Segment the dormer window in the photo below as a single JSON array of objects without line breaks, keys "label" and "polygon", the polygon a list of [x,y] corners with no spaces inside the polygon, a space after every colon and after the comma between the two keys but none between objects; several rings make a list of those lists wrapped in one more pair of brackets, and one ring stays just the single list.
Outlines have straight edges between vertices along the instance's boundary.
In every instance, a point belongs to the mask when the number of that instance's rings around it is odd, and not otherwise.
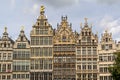
[{"label": "dormer window", "polygon": [[85,32],[86,37],[87,36],[87,32]]},{"label": "dormer window", "polygon": [[4,43],[4,47],[6,47],[6,43]]},{"label": "dormer window", "polygon": [[39,21],[38,24],[39,26]]},{"label": "dormer window", "polygon": [[108,38],[106,38],[105,41],[108,42]]},{"label": "dormer window", "polygon": [[21,41],[23,41],[23,35],[21,38]]},{"label": "dormer window", "polygon": [[62,39],[63,42],[67,41],[66,40],[66,36],[63,36]]},{"label": "dormer window", "polygon": [[91,32],[89,32],[89,35],[91,35]]},{"label": "dormer window", "polygon": [[84,32],[82,32],[82,36],[84,36]]}]

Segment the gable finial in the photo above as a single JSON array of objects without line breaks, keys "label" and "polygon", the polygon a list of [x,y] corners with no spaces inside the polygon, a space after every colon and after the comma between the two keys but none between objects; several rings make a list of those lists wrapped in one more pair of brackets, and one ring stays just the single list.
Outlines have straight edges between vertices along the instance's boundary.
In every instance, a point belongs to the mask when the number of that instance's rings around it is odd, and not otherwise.
[{"label": "gable finial", "polygon": [[4,32],[7,32],[7,27],[5,27],[4,30]]},{"label": "gable finial", "polygon": [[84,18],[85,22],[86,24],[88,19],[88,18]]},{"label": "gable finial", "polygon": [[21,31],[24,31],[24,26],[21,26]]}]

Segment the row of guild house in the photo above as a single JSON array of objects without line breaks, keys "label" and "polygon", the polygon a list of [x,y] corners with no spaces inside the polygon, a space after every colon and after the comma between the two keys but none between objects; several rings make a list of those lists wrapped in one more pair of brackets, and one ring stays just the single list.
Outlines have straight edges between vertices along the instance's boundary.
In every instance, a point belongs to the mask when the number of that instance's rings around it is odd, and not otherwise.
[{"label": "row of guild house", "polygon": [[56,29],[53,29],[51,24],[49,24],[48,20],[44,14],[45,13],[44,8],[44,6],[41,6],[40,15],[37,20],[35,24],[35,25],[32,26],[32,29],[30,33],[30,40],[27,38],[23,29],[22,28],[20,32],[17,39],[15,41],[10,38],[7,31],[7,29],[5,26],[5,30],[2,35],[0,41],[0,80],[112,80],[112,78],[108,70],[108,67],[112,65],[114,62],[115,57],[113,53],[120,50],[120,43],[117,43],[113,40],[111,32],[110,34],[107,30],[102,34],[100,41],[98,41],[98,35],[93,33],[92,31],[92,27],[88,26],[87,18],[85,18],[85,23],[83,27],[81,27],[81,31],[79,33],[72,30],[72,26],[68,21],[67,17],[66,16],[61,18],[61,20],[60,24],[58,24]]}]

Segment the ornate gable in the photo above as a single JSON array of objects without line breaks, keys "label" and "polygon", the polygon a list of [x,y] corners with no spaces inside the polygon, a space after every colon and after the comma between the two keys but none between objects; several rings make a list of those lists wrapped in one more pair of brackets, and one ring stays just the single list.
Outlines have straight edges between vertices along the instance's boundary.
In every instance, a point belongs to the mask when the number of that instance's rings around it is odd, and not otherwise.
[{"label": "ornate gable", "polygon": [[112,33],[108,33],[107,29],[104,34],[102,34],[101,42],[114,42],[112,38]]},{"label": "ornate gable", "polygon": [[62,20],[60,24],[61,25],[57,24],[57,30],[55,30],[54,39],[54,43],[63,44],[74,44],[75,42],[75,33],[73,32],[71,26],[72,28],[72,24],[69,24],[67,20],[67,16],[65,17],[60,18],[62,19]]},{"label": "ornate gable", "polygon": [[95,43],[93,42],[97,43],[98,41],[98,39],[97,34],[93,34],[92,29],[92,25],[90,28],[88,25],[87,18],[85,18],[85,23],[83,28],[81,23],[81,32],[78,39],[77,43],[85,42],[92,43],[90,42]]}]

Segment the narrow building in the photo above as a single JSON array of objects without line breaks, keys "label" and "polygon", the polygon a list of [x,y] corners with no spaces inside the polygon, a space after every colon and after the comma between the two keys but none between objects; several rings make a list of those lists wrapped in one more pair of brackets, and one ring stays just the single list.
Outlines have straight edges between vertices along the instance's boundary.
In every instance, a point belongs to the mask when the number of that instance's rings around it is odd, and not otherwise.
[{"label": "narrow building", "polygon": [[25,34],[23,28],[20,32],[20,33],[17,39],[14,44],[13,53],[13,80],[30,80],[30,42],[27,38]]},{"label": "narrow building", "polygon": [[85,18],[85,23],[83,28],[81,24],[81,31],[78,38],[76,46],[76,77],[77,79],[75,80],[98,80],[98,52],[97,54],[98,39],[97,34],[94,34],[92,31],[92,27],[89,27],[87,22],[87,18]]},{"label": "narrow building", "polygon": [[0,80],[12,80],[12,62],[13,48],[14,42],[8,35],[7,31],[7,27],[5,27],[5,30],[1,39],[0,40]]},{"label": "narrow building", "polygon": [[99,60],[99,79],[102,80],[113,80],[110,73],[109,72],[108,68],[110,67],[108,66],[112,66],[114,62],[114,59],[115,57],[113,53],[116,52],[117,48],[116,50],[116,44],[114,40],[112,38],[112,33],[108,33],[107,29],[104,34],[101,36],[101,40],[99,45],[98,46]]},{"label": "narrow building", "polygon": [[30,80],[53,80],[53,74],[52,76],[53,70],[53,59],[52,61],[53,57],[53,39],[52,41],[53,35],[53,30],[51,25],[49,24],[47,19],[45,15],[44,14],[45,11],[43,10],[45,9],[44,6],[41,6],[40,15],[38,18],[36,23],[35,24],[34,26],[33,24],[32,30],[30,35],[31,39],[31,48],[30,46],[31,51],[31,55],[30,60],[31,64],[29,65],[31,65],[30,74],[31,78],[30,76]]},{"label": "narrow building", "polygon": [[53,69],[54,80],[75,80],[76,78],[76,57],[75,44],[76,40],[75,37],[75,33],[73,32],[71,26],[72,28],[72,25],[68,23],[67,19],[67,15],[66,17],[62,17],[61,20],[62,20],[59,26],[59,23],[57,26],[57,30],[54,30],[54,42],[53,40],[54,44],[53,42],[54,46],[54,56],[53,61],[54,59],[53,66],[54,66]]}]

